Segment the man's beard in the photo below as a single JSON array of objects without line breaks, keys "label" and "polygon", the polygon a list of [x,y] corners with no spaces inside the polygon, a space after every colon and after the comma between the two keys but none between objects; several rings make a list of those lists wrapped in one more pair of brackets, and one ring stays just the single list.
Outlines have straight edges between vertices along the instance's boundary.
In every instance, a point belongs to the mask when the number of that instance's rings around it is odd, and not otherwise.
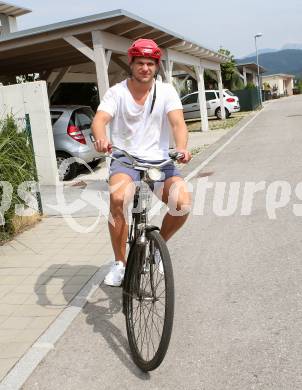
[{"label": "man's beard", "polygon": [[154,75],[150,76],[149,76],[147,80],[142,79],[138,77],[133,74],[131,75],[133,79],[134,79],[138,82],[141,83],[146,84],[151,82],[155,76]]}]

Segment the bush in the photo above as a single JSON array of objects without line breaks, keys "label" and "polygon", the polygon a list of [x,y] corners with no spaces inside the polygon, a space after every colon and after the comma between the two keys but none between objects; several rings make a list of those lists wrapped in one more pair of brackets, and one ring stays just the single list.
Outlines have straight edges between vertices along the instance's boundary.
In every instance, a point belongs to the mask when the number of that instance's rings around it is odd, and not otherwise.
[{"label": "bush", "polygon": [[245,87],[245,89],[256,89],[256,85],[255,87],[254,83],[250,82],[248,82]]},{"label": "bush", "polygon": [[[12,201],[8,210],[4,213],[5,223],[0,225],[0,244],[2,243],[15,233],[13,221],[15,214],[15,205],[22,202],[18,196],[17,189],[22,182],[34,180],[35,174],[35,164],[33,152],[26,133],[27,132],[18,130],[16,123],[12,115],[8,115],[4,120],[0,121],[0,181],[6,181],[12,184],[13,192]],[[0,205],[3,198],[3,187],[0,185]]]}]

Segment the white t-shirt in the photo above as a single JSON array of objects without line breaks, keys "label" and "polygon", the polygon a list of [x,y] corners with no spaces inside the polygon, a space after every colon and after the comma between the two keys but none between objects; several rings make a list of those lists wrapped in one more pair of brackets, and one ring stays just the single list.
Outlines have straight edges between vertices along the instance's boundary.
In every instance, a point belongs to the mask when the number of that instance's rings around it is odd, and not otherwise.
[{"label": "white t-shirt", "polygon": [[132,155],[142,159],[153,161],[157,160],[168,159],[169,145],[170,126],[167,115],[171,111],[179,109],[183,109],[180,99],[174,87],[170,84],[156,81],[156,98],[152,113],[150,115],[151,106],[155,82],[146,100],[144,105],[137,104],[127,86],[127,79],[107,90],[97,110],[108,112],[113,118],[110,124],[110,138],[113,145],[125,150]]}]

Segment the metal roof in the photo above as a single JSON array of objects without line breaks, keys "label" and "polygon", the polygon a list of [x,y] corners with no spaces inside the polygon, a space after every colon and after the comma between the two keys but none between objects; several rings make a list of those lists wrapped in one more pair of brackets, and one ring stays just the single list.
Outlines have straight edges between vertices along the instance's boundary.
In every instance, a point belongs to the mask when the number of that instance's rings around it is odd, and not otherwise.
[{"label": "metal roof", "polygon": [[32,12],[31,10],[26,8],[20,7],[16,5],[10,3],[4,2],[0,2],[0,14],[5,14],[3,15],[18,17],[16,16],[21,16],[28,13]]},{"label": "metal roof", "polygon": [[220,54],[186,38],[122,9],[112,11],[88,16],[12,33],[0,38],[0,74],[20,74],[36,72],[44,70],[84,63],[90,61],[85,56],[66,42],[62,37],[70,35],[74,35],[88,46],[92,47],[91,31],[99,29],[114,35],[134,40],[140,37],[154,39],[162,49],[170,48],[176,51],[218,63],[224,62],[228,59]]}]

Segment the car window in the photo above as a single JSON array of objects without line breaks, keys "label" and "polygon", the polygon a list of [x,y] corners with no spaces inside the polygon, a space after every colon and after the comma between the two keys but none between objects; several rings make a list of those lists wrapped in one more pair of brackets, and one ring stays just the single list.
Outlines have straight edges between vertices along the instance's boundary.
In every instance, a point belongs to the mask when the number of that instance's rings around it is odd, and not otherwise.
[{"label": "car window", "polygon": [[235,96],[231,91],[227,90],[225,91],[228,95],[232,96]]},{"label": "car window", "polygon": [[92,111],[90,109],[86,108],[82,108],[75,111],[77,126],[82,130],[89,129],[91,126],[92,121],[94,116]]},{"label": "car window", "polygon": [[206,92],[206,99],[207,101],[212,100],[218,99],[216,97],[216,95],[214,91],[212,91],[214,92],[210,91],[212,92]]},{"label": "car window", "polygon": [[188,104],[192,104],[197,103],[198,99],[198,95],[199,94],[195,93],[193,94],[192,94],[183,99],[182,103],[183,105]]},{"label": "car window", "polygon": [[51,120],[52,126],[54,125],[63,113],[63,111],[50,111]]}]

